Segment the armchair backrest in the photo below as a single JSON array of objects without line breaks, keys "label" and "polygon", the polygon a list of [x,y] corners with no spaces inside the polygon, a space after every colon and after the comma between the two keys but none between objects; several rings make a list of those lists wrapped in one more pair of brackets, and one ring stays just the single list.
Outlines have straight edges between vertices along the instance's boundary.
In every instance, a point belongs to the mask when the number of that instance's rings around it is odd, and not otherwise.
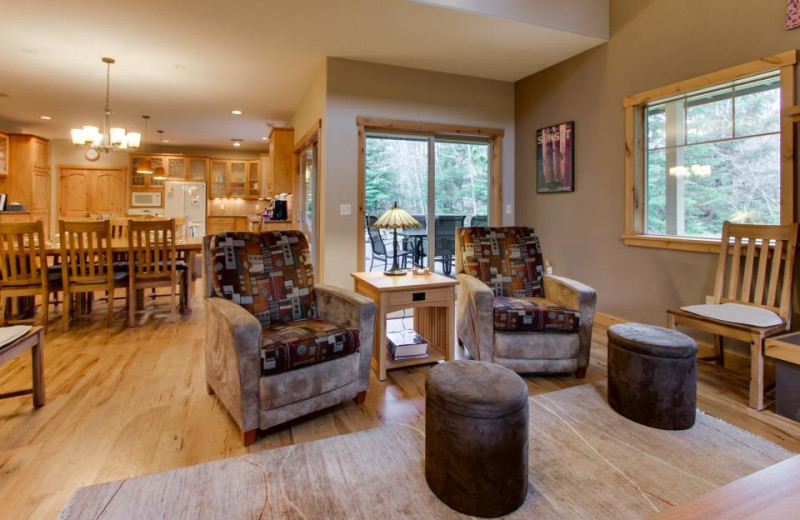
[{"label": "armchair backrest", "polygon": [[299,230],[287,230],[261,233],[239,232],[229,232],[206,236],[204,240],[205,268],[207,281],[206,296],[226,298],[241,306],[253,314],[263,326],[268,326],[316,316],[313,295],[314,277],[311,252],[305,235]]},{"label": "armchair backrest", "polygon": [[544,269],[541,249],[538,237],[534,229],[527,227],[467,227],[456,229],[456,273],[465,273],[476,277],[492,289],[496,297],[528,297],[541,298],[545,297],[543,286]]}]

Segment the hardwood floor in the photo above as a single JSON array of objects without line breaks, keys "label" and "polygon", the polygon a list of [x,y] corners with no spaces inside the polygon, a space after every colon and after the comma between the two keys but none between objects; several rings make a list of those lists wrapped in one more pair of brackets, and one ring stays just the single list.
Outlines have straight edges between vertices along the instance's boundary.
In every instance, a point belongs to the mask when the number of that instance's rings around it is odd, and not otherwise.
[{"label": "hardwood floor", "polygon": [[[93,315],[74,321],[68,333],[61,333],[52,325],[45,341],[46,406],[34,410],[31,395],[0,401],[0,516],[5,519],[53,519],[76,487],[177,468],[240,454],[323,438],[397,422],[407,422],[424,415],[424,380],[429,368],[423,367],[390,371],[384,383],[374,376],[363,407],[349,402],[263,434],[250,448],[242,448],[240,432],[216,399],[206,393],[203,362],[204,312],[201,298],[197,296],[194,313],[170,324],[164,298],[159,300],[155,309],[150,302],[137,327],[126,329],[124,309],[115,314],[115,328],[105,328],[104,304],[96,304]],[[775,415],[771,410],[759,412],[747,408],[747,375],[743,370],[734,372],[704,365],[700,368],[699,407],[706,412],[795,451],[800,451],[800,424]],[[556,377],[526,377],[531,395],[605,379],[605,329],[596,326],[591,365],[586,380]],[[0,367],[0,392],[29,386],[31,369],[29,355]]]}]

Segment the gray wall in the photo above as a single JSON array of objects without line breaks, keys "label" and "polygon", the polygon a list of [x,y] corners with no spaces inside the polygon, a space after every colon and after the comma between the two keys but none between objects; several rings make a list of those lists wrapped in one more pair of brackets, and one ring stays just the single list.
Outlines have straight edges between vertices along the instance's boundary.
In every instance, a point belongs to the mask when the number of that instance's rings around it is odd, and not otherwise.
[{"label": "gray wall", "polygon": [[[516,223],[535,226],[539,232],[545,254],[552,263],[556,272],[585,282],[597,288],[599,310],[622,318],[664,325],[666,308],[704,302],[704,296],[711,293],[717,257],[709,254],[626,247],[621,241],[624,225],[624,121],[621,99],[626,95],[671,83],[799,47],[800,31],[784,31],[785,1],[721,0],[611,0],[611,36],[608,43],[516,83]],[[535,175],[535,132],[540,127],[571,120],[575,120],[575,192],[570,194],[537,194]]]}]

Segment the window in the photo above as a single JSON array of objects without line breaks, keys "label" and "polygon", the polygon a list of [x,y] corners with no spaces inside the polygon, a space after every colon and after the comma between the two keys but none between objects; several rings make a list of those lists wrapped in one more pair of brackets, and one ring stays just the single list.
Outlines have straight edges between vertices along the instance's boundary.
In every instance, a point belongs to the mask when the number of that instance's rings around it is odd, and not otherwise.
[{"label": "window", "polygon": [[794,127],[789,119],[781,116],[782,105],[794,105],[793,79],[796,50],[626,98],[626,182],[627,186],[625,243],[631,245],[714,251],[713,244],[718,243],[724,221],[758,224],[777,224],[794,221],[793,156],[782,154],[782,146],[794,141]]}]

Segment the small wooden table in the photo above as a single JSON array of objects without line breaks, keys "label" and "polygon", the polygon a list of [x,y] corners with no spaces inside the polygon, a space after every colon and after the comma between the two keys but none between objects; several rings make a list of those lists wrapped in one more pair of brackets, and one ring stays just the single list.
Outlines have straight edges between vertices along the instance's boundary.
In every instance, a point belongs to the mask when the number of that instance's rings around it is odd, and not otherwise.
[{"label": "small wooden table", "polygon": [[14,397],[33,393],[33,402],[34,406],[43,406],[45,403],[45,388],[43,367],[44,331],[42,327],[37,326],[32,328],[27,334],[0,348],[0,367],[30,349],[32,358],[32,389],[21,390],[0,394],[0,399]]},{"label": "small wooden table", "polygon": [[796,421],[800,421],[800,332],[794,332],[767,339],[765,343],[765,356],[776,359],[776,412],[780,415]]},{"label": "small wooden table", "polygon": [[[355,291],[376,301],[378,306],[373,353],[373,358],[377,363],[379,380],[386,380],[386,370],[455,359],[455,287],[459,281],[436,274],[422,275],[388,276],[379,271],[351,273],[355,284]],[[408,308],[414,308],[413,329],[429,342],[429,354],[428,358],[393,361],[387,354],[386,320],[389,313]]]}]

